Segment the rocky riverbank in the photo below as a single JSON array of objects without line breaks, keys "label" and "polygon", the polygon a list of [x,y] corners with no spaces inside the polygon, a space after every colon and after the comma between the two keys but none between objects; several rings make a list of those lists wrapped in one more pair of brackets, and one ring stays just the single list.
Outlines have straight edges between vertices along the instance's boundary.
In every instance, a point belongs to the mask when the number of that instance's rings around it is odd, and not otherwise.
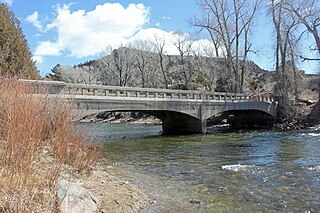
[{"label": "rocky riverbank", "polygon": [[[90,195],[91,193],[94,198],[96,205],[96,212],[105,213],[109,212],[118,213],[128,213],[139,212],[146,208],[155,203],[155,201],[151,199],[141,190],[132,184],[117,177],[111,174],[113,167],[102,162],[95,167],[91,173],[85,175],[77,172],[74,168],[67,166],[64,167],[61,177],[61,179],[77,185],[84,188]],[[81,202],[85,202],[83,198],[81,198]],[[76,198],[72,198],[69,200],[76,200]],[[71,212],[70,209],[66,213]]]},{"label": "rocky riverbank", "polygon": [[139,112],[103,112],[96,114],[87,116],[80,120],[81,123],[126,123],[147,124],[152,124],[156,125],[161,124],[161,120],[155,117],[154,116]]},{"label": "rocky riverbank", "polygon": [[298,101],[293,105],[292,110],[292,112],[290,112],[290,116],[288,116],[274,125],[274,128],[282,130],[293,130],[304,129],[313,127],[314,128],[319,128],[320,122],[320,103],[313,102],[309,101]]}]

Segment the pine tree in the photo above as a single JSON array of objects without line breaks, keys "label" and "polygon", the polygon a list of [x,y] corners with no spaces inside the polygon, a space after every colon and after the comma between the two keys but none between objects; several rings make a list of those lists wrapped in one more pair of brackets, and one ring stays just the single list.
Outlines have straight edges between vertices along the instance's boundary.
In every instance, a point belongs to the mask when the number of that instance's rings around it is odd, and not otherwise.
[{"label": "pine tree", "polygon": [[51,72],[53,72],[46,76],[46,77],[54,81],[63,81],[63,69],[61,65],[59,64],[58,64],[52,68],[51,71]]},{"label": "pine tree", "polygon": [[9,10],[6,4],[2,3],[0,5],[0,75],[13,76],[17,76],[20,78],[26,78],[35,79],[39,77],[34,61],[32,59],[32,55],[31,53],[25,37],[20,26],[20,22],[15,16],[13,12]]}]

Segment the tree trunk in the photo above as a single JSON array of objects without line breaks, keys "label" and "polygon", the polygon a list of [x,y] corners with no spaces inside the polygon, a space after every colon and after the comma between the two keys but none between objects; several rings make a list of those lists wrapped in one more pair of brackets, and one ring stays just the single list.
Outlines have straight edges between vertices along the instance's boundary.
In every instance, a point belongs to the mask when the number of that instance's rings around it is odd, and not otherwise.
[{"label": "tree trunk", "polygon": [[163,62],[163,58],[162,54],[159,54],[160,70],[161,68],[162,73],[165,83],[165,88],[168,89],[168,83],[167,78],[164,67]]}]

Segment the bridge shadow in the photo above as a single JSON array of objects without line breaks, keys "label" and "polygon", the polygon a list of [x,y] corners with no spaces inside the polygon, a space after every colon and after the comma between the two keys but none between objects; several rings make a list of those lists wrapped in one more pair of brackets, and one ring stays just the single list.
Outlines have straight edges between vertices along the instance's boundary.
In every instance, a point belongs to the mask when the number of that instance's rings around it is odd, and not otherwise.
[{"label": "bridge shadow", "polygon": [[225,111],[211,117],[207,119],[207,125],[223,129],[233,130],[246,129],[259,129],[270,128],[273,126],[274,122],[274,117],[271,115],[265,112],[258,110],[228,110],[230,111]]},{"label": "bridge shadow", "polygon": [[106,113],[119,112],[143,113],[141,117],[145,117],[145,115],[150,115],[160,119],[163,131],[162,130],[163,135],[177,135],[198,134],[203,132],[203,128],[206,129],[206,126],[216,127],[220,131],[229,131],[245,129],[255,129],[270,128],[274,123],[274,118],[269,114],[262,111],[256,110],[233,110],[222,112],[205,120],[205,123],[199,119],[193,116],[184,113],[172,111],[154,110],[137,110],[133,111],[129,110],[114,110],[112,111],[103,111],[96,115],[98,117]]},{"label": "bridge shadow", "polygon": [[[162,130],[164,131],[162,131],[164,135],[177,135],[198,134],[202,132],[202,124],[201,120],[191,115],[186,114],[181,112],[172,111],[158,110],[133,110],[135,111],[129,110],[107,110],[109,111],[104,111],[97,113],[99,114],[91,115],[87,115],[83,118],[85,119],[94,116],[103,119],[103,116],[112,113],[131,112],[131,114],[137,113],[141,113],[145,115],[150,115],[155,117],[161,120]],[[119,119],[124,117],[122,117],[120,115]]]}]

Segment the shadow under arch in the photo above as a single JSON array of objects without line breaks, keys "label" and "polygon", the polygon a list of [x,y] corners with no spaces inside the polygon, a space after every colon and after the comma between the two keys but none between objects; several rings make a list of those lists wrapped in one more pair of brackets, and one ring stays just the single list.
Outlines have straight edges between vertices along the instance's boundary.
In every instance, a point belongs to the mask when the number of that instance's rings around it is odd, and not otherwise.
[{"label": "shadow under arch", "polygon": [[274,117],[270,114],[260,110],[229,110],[227,111],[223,111],[218,114],[211,117],[207,120],[208,126],[210,126],[222,124],[227,124],[232,128],[246,129],[255,128],[269,128],[273,126],[274,122]]},{"label": "shadow under arch", "polygon": [[165,110],[125,110],[121,109],[117,110],[113,109],[114,110],[101,110],[100,112],[96,112],[95,114],[99,113],[108,112],[139,112],[150,115],[154,116],[162,121],[162,126],[163,134],[168,135],[174,135],[191,134],[195,134],[203,131],[202,127],[203,128],[205,127],[206,123],[204,123],[198,118],[192,115],[182,112],[173,111]]},{"label": "shadow under arch", "polygon": [[180,112],[174,111],[142,111],[148,114],[152,115],[162,120],[162,125],[163,133],[169,135],[194,134],[198,134],[202,132],[206,127],[206,122],[201,121],[200,119],[192,115]]}]

